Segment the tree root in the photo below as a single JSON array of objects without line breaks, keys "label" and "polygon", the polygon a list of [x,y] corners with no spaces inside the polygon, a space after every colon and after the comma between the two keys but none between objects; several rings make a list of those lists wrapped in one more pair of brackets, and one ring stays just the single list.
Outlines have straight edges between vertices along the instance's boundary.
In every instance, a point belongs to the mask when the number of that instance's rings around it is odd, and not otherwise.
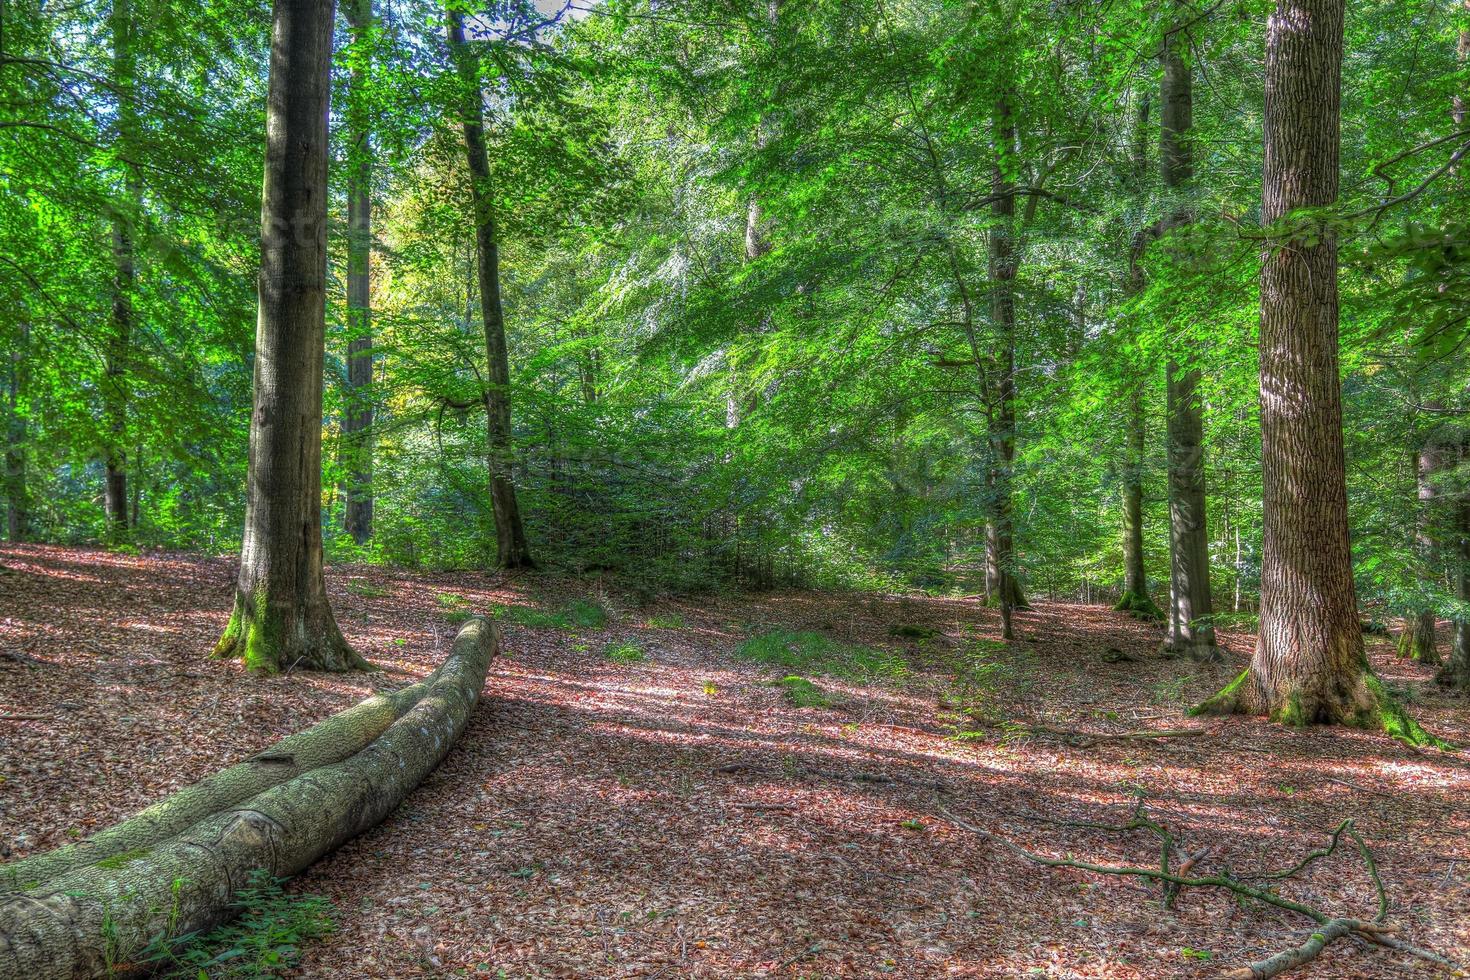
[{"label": "tree root", "polygon": [[[1162,842],[1159,867],[1100,864],[1067,858],[1053,858],[1029,850],[1000,835],[967,822],[941,806],[939,811],[951,824],[983,838],[1032,863],[1054,868],[1069,868],[1096,874],[1141,878],[1158,882],[1162,889],[1161,905],[1169,909],[1183,888],[1217,888],[1309,918],[1319,926],[1307,943],[1223,975],[1234,980],[1264,980],[1314,958],[1333,941],[1346,936],[1408,954],[1454,971],[1463,969],[1460,965],[1436,953],[1409,944],[1395,937],[1400,927],[1387,923],[1388,897],[1371,852],[1349,818],[1341,822],[1331,835],[1328,844],[1310,852],[1289,868],[1239,876],[1228,871],[1210,875],[1191,875],[1192,869],[1210,852],[1208,848],[1186,858],[1176,871],[1170,868],[1176,844],[1173,834],[1146,813],[1143,796],[1139,798],[1130,819],[1123,825],[1039,818],[1063,825],[1117,832],[1147,829]],[[1319,860],[1338,852],[1345,839],[1353,844],[1363,860],[1376,891],[1377,909],[1372,921],[1331,916],[1315,908],[1281,896],[1272,888],[1250,884],[1249,880],[1280,881],[1294,877]]]},{"label": "tree root", "polygon": [[1150,622],[1161,622],[1164,618],[1164,614],[1160,609],[1146,593],[1125,592],[1113,609],[1115,611],[1126,612],[1139,619]]}]

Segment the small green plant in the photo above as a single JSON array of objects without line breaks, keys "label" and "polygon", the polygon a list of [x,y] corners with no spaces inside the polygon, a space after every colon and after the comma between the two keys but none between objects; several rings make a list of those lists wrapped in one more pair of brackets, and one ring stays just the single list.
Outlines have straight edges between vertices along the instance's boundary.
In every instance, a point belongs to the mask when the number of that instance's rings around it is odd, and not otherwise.
[{"label": "small green plant", "polygon": [[471,610],[465,609],[454,609],[446,613],[445,617],[448,622],[453,625],[459,625],[473,618],[475,614]]},{"label": "small green plant", "polygon": [[1152,689],[1152,699],[1154,703],[1164,705],[1182,703],[1185,699],[1188,679],[1182,676],[1162,681],[1154,685]]},{"label": "small green plant", "polygon": [[563,611],[567,620],[577,627],[599,629],[606,625],[608,618],[605,608],[597,602],[585,600],[575,600],[565,606]]},{"label": "small green plant", "polygon": [[390,590],[383,586],[364,581],[350,581],[346,587],[348,591],[360,596],[376,598],[388,595]]},{"label": "small green plant", "polygon": [[607,645],[603,650],[603,654],[607,659],[620,664],[633,664],[642,662],[647,659],[647,654],[640,645],[633,641],[619,641]]},{"label": "small green plant", "polygon": [[683,618],[676,613],[651,616],[647,619],[647,627],[657,629],[668,629],[672,630],[685,628],[687,624]]},{"label": "small green plant", "polygon": [[531,628],[562,629],[584,628],[597,629],[606,625],[607,613],[600,604],[584,600],[577,600],[563,606],[554,612],[527,607],[514,606],[504,610],[504,617],[517,624]]},{"label": "small green plant", "polygon": [[468,605],[468,601],[464,597],[457,594],[449,593],[439,593],[436,598],[440,606],[449,609],[455,609]]},{"label": "small green plant", "polygon": [[805,677],[791,675],[771,683],[782,690],[788,702],[799,708],[811,707],[820,708],[829,708],[835,706],[835,698]]},{"label": "small green plant", "polygon": [[172,980],[261,980],[285,975],[300,959],[302,943],[332,933],[335,909],[327,899],[318,896],[286,894],[282,880],[273,878],[263,871],[257,871],[237,894],[235,905],[240,911],[238,919],[204,933],[194,932],[154,943],[144,960]]},{"label": "small green plant", "polygon": [[905,829],[911,831],[921,831],[925,829],[926,825],[923,820],[916,818],[909,818],[901,821],[900,826]]},{"label": "small green plant", "polygon": [[1181,956],[1187,959],[1203,961],[1210,961],[1213,957],[1213,953],[1208,950],[1196,949],[1186,946],[1181,949]]},{"label": "small green plant", "polygon": [[910,674],[909,666],[903,657],[893,652],[839,641],[824,633],[808,631],[798,632],[776,630],[759,634],[742,642],[735,651],[738,657],[787,671],[828,675],[864,682],[882,679],[893,680],[900,679]]},{"label": "small green plant", "polygon": [[702,690],[705,695],[711,697],[715,696],[718,692],[718,688],[714,682],[710,680],[705,680],[702,685]]},{"label": "small green plant", "polygon": [[908,639],[921,640],[933,639],[941,634],[937,628],[910,624],[900,624],[890,627],[889,634],[896,637]]}]

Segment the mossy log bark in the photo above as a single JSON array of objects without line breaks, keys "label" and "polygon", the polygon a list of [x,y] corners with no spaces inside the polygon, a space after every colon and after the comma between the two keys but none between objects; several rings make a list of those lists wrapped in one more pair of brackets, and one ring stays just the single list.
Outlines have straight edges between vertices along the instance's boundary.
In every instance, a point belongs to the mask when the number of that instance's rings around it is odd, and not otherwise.
[{"label": "mossy log bark", "polygon": [[[409,708],[353,755],[315,767],[201,818],[183,831],[143,847],[78,865],[38,886],[0,899],[0,977],[25,977],[29,980],[111,976],[134,971],[147,948],[160,939],[209,928],[230,916],[235,894],[260,870],[274,876],[291,876],[385,818],[439,763],[466,726],[499,643],[494,625],[476,618],[462,629],[446,662],[424,684]],[[389,708],[380,704],[353,720],[368,728]],[[292,753],[305,758],[308,737],[335,719],[301,735]],[[336,744],[342,725],[327,729],[327,741]]]},{"label": "mossy log bark", "polygon": [[134,816],[85,839],[48,852],[0,866],[0,894],[28,890],[79,867],[127,853],[153,847],[158,842],[183,831],[208,816],[309,771],[347,759],[366,747],[420,700],[437,677],[438,671],[423,681],[392,692],[376,695],[328,718],[309,729],[288,736],[240,763],[222,770],[145,809]]}]

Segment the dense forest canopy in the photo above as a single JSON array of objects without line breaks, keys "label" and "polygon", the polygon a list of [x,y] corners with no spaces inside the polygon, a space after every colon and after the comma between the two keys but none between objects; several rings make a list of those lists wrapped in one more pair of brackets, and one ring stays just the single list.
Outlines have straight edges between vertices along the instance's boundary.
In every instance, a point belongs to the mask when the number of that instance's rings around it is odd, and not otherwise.
[{"label": "dense forest canopy", "polygon": [[[1466,936],[1456,806],[1470,650],[1470,0],[208,0],[0,0],[0,729],[0,937],[0,977],[278,976],[332,930],[332,903],[283,883],[313,873],[355,904],[353,938],[312,948],[318,975],[468,975],[505,961],[531,975],[1004,975],[1160,976],[1158,963],[1213,957],[1179,939],[1240,945],[1265,915],[1309,920],[1311,933],[1225,976],[1257,980],[1372,953],[1374,967],[1465,969],[1401,935],[1409,925],[1449,951]],[[1175,908],[1190,893],[1233,899],[1229,917]],[[1086,839],[1097,860],[1077,858],[1036,826]],[[1145,839],[1155,863],[1115,863]]]},{"label": "dense forest canopy", "polygon": [[[656,590],[786,582],[1063,598],[1122,598],[1150,616],[1164,606],[1187,633],[1256,609],[1263,587],[1263,490],[1258,362],[1262,263],[1297,241],[1335,240],[1340,283],[1342,408],[1355,592],[1376,621],[1433,611],[1461,619],[1466,310],[1463,170],[1468,12],[1460,2],[1362,2],[1347,10],[1340,85],[1340,196],[1262,227],[1269,2],[671,2],[461,6],[358,0],[341,9],[331,42],[321,519],[326,558],[438,567],[521,564],[630,573]],[[270,12],[258,4],[11,2],[5,8],[0,180],[7,530],[11,538],[235,551],[242,539],[261,237],[256,216],[270,63]]]}]

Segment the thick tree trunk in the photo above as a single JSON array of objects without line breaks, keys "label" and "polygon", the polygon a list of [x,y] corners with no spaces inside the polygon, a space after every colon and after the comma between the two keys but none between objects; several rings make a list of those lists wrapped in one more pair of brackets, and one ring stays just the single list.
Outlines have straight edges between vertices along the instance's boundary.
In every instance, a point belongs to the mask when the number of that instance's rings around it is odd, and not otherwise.
[{"label": "thick tree trunk", "polygon": [[29,347],[30,325],[23,320],[18,326],[15,346],[10,353],[7,386],[7,410],[3,476],[6,501],[6,530],[8,541],[17,542],[27,539],[29,531],[29,500],[27,478]]},{"label": "thick tree trunk", "polygon": [[[235,914],[235,895],[257,874],[292,876],[383,819],[436,767],[461,735],[477,702],[499,641],[493,623],[477,619],[463,627],[447,660],[422,687],[412,705],[352,755],[342,754],[380,723],[388,706],[381,702],[343,726],[336,717],[297,738],[282,768],[295,768],[293,759],[313,754],[321,763],[249,796],[231,801],[174,834],[146,837],[147,844],[83,864],[0,901],[0,976],[42,980],[111,976],[129,971],[157,940],[207,929]],[[267,768],[277,748],[235,768]]]},{"label": "thick tree trunk", "polygon": [[448,43],[464,88],[463,129],[471,181],[471,196],[475,222],[480,299],[487,355],[489,388],[486,394],[490,487],[497,537],[497,565],[504,570],[534,568],[511,474],[513,450],[508,355],[500,287],[497,229],[491,192],[491,177],[483,126],[483,110],[477,57],[465,40],[462,14],[454,10],[448,14]]},{"label": "thick tree trunk", "polygon": [[998,334],[989,404],[988,458],[989,522],[987,533],[987,590],[1000,602],[1008,628],[1010,610],[1028,608],[1015,566],[1012,489],[1016,443],[1015,339],[1016,335],[1015,281],[1017,273],[1014,186],[1007,172],[1016,136],[1009,99],[1003,97],[997,104],[995,114],[996,161],[992,173],[992,226],[989,233],[989,265],[992,325]]},{"label": "thick tree trunk", "polygon": [[345,0],[343,11],[351,27],[354,43],[362,50],[354,61],[347,93],[348,158],[347,321],[348,325],[347,378],[347,406],[343,419],[342,431],[346,452],[344,529],[359,546],[371,539],[373,514],[372,474],[373,470],[373,346],[371,320],[370,266],[372,245],[371,210],[372,151],[366,89],[368,48],[373,18],[372,0]]},{"label": "thick tree trunk", "polygon": [[[141,208],[141,187],[134,166],[124,163],[124,202],[112,213],[112,245],[114,265],[110,327],[105,358],[105,382],[103,390],[103,428],[106,441],[103,450],[105,472],[104,499],[108,541],[125,540],[129,524],[126,442],[130,394],[129,373],[132,345],[136,275],[133,224]],[[118,96],[115,139],[124,156],[134,140],[137,118],[135,97],[136,61],[130,0],[114,0],[109,20],[113,45],[113,83]]]},{"label": "thick tree trunk", "polygon": [[321,442],[325,320],[327,131],[333,9],[331,0],[277,0],[274,9],[262,215],[262,248],[254,378],[254,403],[249,442],[248,491],[241,562],[232,617],[217,648],[218,655],[240,655],[252,669],[268,672],[294,668],[340,671],[368,666],[344,641],[329,606],[324,581],[321,530]]},{"label": "thick tree trunk", "polygon": [[[1183,367],[1171,360],[1167,368],[1167,442],[1171,561],[1170,607],[1164,650],[1204,661],[1220,657],[1209,618],[1212,614],[1204,474],[1202,405],[1198,396],[1199,370]],[[1193,160],[1189,142],[1192,125],[1192,66],[1187,56],[1189,38],[1178,29],[1166,36],[1162,53],[1161,174],[1169,211],[1162,228],[1166,231],[1181,227],[1192,220],[1191,208],[1183,199],[1193,178]]]},{"label": "thick tree trunk", "polygon": [[1263,462],[1263,557],[1259,639],[1250,667],[1222,692],[1195,710],[1260,713],[1290,724],[1343,723],[1380,729],[1413,743],[1431,740],[1398,706],[1368,669],[1357,608],[1350,553],[1338,354],[1337,246],[1331,225],[1315,221],[1295,231],[1287,226],[1298,209],[1332,207],[1339,191],[1340,81],[1343,56],[1344,0],[1278,0],[1267,31],[1263,221],[1275,239],[1265,248],[1261,276],[1260,365]]}]

